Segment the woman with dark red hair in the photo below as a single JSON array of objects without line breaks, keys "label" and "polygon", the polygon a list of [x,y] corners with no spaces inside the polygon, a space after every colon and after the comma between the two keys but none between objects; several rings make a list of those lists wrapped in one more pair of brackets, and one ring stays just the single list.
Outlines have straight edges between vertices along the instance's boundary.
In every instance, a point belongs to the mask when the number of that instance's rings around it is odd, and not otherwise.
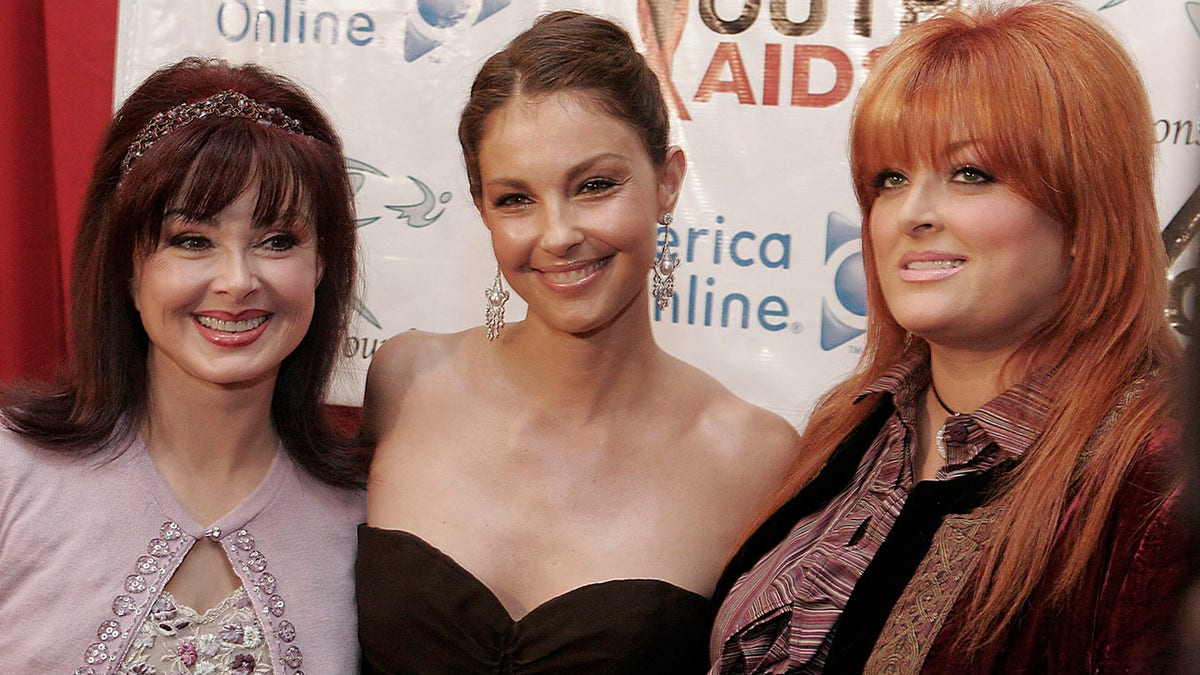
[{"label": "woman with dark red hair", "polygon": [[362,456],[320,413],[351,304],[356,273],[353,199],[339,139],[323,113],[297,85],[260,67],[189,58],[153,74],[124,102],[112,121],[95,167],[77,243],[72,293],[73,351],[58,383],[4,392],[0,448],[0,649],[8,670],[25,673],[350,673],[357,667],[352,573],[355,525],[364,519]]}]

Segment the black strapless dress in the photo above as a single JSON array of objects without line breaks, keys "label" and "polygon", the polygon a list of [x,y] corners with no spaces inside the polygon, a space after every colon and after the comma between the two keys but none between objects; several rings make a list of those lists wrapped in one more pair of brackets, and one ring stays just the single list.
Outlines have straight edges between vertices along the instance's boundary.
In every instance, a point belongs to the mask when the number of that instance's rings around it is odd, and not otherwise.
[{"label": "black strapless dress", "polygon": [[707,642],[710,628],[708,600],[662,580],[624,579],[586,585],[550,599],[515,622],[493,592],[455,561],[414,534],[360,525],[356,570],[359,629],[364,675],[434,674],[461,675],[503,673],[517,675],[548,674],[703,674],[707,668]]}]

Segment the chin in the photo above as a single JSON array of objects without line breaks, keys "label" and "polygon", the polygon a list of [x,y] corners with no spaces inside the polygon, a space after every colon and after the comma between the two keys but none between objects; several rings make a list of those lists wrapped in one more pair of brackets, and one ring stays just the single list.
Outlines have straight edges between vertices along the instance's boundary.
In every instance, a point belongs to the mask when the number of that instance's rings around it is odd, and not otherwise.
[{"label": "chin", "polygon": [[940,317],[918,316],[895,317],[897,324],[906,331],[929,341],[935,341],[939,335],[943,335],[952,328],[953,322]]},{"label": "chin", "polygon": [[218,373],[211,373],[207,379],[216,386],[232,390],[249,388],[257,385],[270,378],[274,377],[278,372],[278,368],[261,371],[251,368],[225,370]]}]

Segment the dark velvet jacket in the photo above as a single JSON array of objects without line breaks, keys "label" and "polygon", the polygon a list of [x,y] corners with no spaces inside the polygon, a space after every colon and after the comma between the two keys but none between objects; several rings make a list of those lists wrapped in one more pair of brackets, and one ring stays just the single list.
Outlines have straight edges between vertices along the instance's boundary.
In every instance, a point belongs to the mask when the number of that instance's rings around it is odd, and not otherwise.
[{"label": "dark velvet jacket", "polygon": [[[1160,673],[1168,670],[1177,603],[1192,571],[1180,523],[1179,475],[1181,470],[1178,433],[1173,428],[1156,434],[1132,467],[1106,527],[1101,554],[1094,557],[1083,580],[1065,603],[1050,606],[1047,593],[1059,571],[1054,560],[1015,624],[1005,636],[976,654],[955,649],[956,629],[965,619],[972,578],[955,567],[955,551],[970,548],[973,534],[982,543],[989,512],[981,498],[1011,463],[999,465],[990,471],[946,481],[923,481],[914,487],[888,536],[853,590],[836,627],[826,672],[1020,673]],[[820,509],[848,486],[859,463],[893,408],[886,401],[841,444],[818,475],[755,532],[731,562],[713,594],[714,611],[738,578],[786,536],[798,520]],[[964,577],[955,588],[954,576]]]}]

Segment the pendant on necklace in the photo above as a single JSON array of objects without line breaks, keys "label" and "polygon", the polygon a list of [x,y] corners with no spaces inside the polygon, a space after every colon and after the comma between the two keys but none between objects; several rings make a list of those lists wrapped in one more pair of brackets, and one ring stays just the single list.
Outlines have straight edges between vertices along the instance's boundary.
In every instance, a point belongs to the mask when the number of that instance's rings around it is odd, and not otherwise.
[{"label": "pendant on necklace", "polygon": [[948,460],[948,452],[945,443],[944,438],[946,431],[947,425],[943,424],[936,433],[935,438],[935,447],[937,452],[942,459]]}]

